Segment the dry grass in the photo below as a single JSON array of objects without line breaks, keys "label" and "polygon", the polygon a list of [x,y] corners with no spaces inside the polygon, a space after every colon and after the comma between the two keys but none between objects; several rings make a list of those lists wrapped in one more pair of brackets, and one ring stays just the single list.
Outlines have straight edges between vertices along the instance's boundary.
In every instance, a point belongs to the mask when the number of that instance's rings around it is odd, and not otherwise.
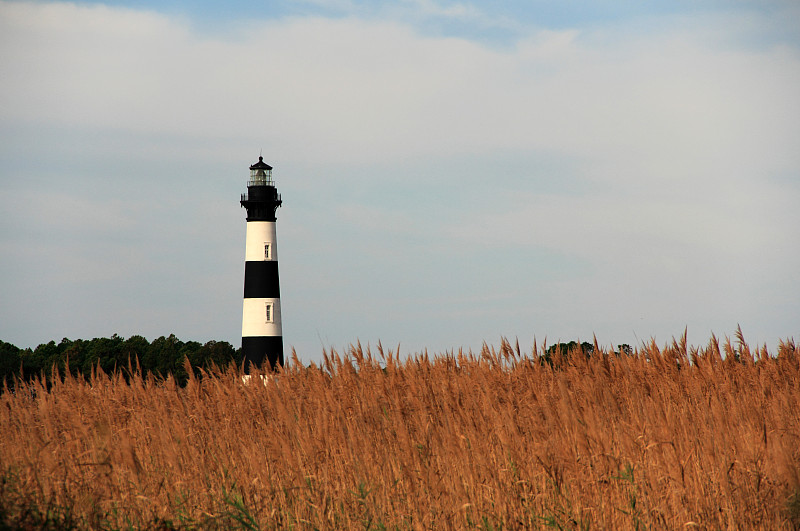
[{"label": "dry grass", "polygon": [[800,348],[785,342],[773,358],[763,349],[753,354],[743,341],[721,346],[714,337],[706,348],[686,348],[685,339],[659,349],[654,343],[630,356],[608,354],[555,356],[552,366],[538,359],[544,347],[526,355],[507,342],[478,354],[420,355],[402,361],[379,346],[375,352],[356,344],[345,356],[326,352],[324,365],[304,367],[294,358],[287,368],[264,384],[243,384],[235,370],[190,380],[187,387],[135,376],[128,383],[119,375],[25,384],[0,396],[0,526],[119,528],[123,527],[431,529],[468,528],[651,529],[797,529],[800,524]]}]

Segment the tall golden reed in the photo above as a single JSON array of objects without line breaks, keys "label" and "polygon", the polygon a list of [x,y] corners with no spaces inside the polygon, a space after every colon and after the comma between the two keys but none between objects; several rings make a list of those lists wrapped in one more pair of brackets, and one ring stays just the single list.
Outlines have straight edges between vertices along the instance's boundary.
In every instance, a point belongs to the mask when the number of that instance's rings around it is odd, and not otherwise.
[{"label": "tall golden reed", "polygon": [[498,349],[486,347],[478,354],[460,352],[430,357],[425,353],[402,359],[390,351],[352,346],[345,355],[325,351],[323,364],[304,367],[295,356],[284,370],[260,383],[243,384],[238,371],[215,372],[179,388],[171,378],[161,381],[150,377],[95,374],[89,379],[40,380],[0,395],[0,521],[13,526],[125,527],[382,529],[539,528],[582,529],[797,529],[800,525],[800,347],[783,342],[774,358],[762,348],[752,352],[740,336],[735,345],[712,338],[706,348],[688,348],[684,338],[660,349],[654,342],[627,357],[597,348],[594,356],[557,352],[550,363],[543,363],[544,346],[526,355],[503,339]]}]

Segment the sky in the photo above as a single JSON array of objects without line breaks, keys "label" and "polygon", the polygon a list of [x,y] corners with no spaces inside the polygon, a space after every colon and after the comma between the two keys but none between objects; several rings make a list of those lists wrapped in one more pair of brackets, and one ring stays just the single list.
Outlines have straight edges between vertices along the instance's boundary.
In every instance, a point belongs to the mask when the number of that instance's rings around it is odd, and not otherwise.
[{"label": "sky", "polygon": [[748,343],[775,350],[780,339],[800,337],[800,3],[773,1],[405,1],[307,0],[209,2],[123,0],[81,3],[0,1],[0,339],[27,348],[52,340],[141,335],[150,340],[173,333],[183,340],[240,342],[246,217],[238,198],[260,153],[269,164],[283,200],[277,223],[284,344],[306,362],[321,360],[323,348],[343,349],[357,341],[410,353],[479,349],[506,337],[528,351],[534,343],[596,339],[602,346],[664,344],[685,333],[694,346],[741,331]]}]

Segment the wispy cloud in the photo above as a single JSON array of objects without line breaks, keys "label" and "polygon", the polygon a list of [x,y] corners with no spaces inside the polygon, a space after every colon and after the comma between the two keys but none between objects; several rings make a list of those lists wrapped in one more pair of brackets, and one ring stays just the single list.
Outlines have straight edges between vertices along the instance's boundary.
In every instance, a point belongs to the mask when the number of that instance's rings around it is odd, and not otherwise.
[{"label": "wispy cloud", "polygon": [[441,17],[461,19],[469,19],[473,20],[482,18],[486,18],[485,13],[472,5],[465,3],[443,3],[432,0],[404,0],[404,2],[423,15]]}]

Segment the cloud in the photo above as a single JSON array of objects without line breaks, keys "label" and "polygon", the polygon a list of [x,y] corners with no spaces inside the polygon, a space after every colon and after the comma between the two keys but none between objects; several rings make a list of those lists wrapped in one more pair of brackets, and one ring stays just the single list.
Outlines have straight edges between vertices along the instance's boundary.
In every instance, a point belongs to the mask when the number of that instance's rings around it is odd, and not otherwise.
[{"label": "cloud", "polygon": [[581,156],[601,165],[629,153],[632,165],[686,165],[704,171],[720,162],[716,155],[734,152],[756,158],[748,164],[761,165],[760,154],[770,150],[770,170],[778,172],[796,164],[798,132],[790,117],[797,114],[798,100],[789,92],[800,80],[798,50],[780,49],[743,53],[715,50],[699,36],[667,28],[647,35],[617,36],[610,42],[597,33],[540,31],[520,41],[514,50],[498,51],[464,39],[419,37],[410,28],[390,22],[353,19],[336,20],[307,18],[245,25],[236,40],[205,39],[179,23],[154,13],[67,4],[4,4],[4,39],[10,44],[3,65],[12,82],[3,85],[5,121],[33,121],[193,136],[215,131],[222,136],[242,137],[242,123],[249,122],[252,132],[286,144],[310,146],[329,160],[394,160],[438,153],[457,155],[479,151],[544,149]]},{"label": "cloud", "polygon": [[413,6],[414,11],[424,16],[429,16],[462,19],[479,19],[483,17],[484,13],[472,5],[464,3],[451,3],[446,5],[430,0],[406,0],[407,3]]}]

